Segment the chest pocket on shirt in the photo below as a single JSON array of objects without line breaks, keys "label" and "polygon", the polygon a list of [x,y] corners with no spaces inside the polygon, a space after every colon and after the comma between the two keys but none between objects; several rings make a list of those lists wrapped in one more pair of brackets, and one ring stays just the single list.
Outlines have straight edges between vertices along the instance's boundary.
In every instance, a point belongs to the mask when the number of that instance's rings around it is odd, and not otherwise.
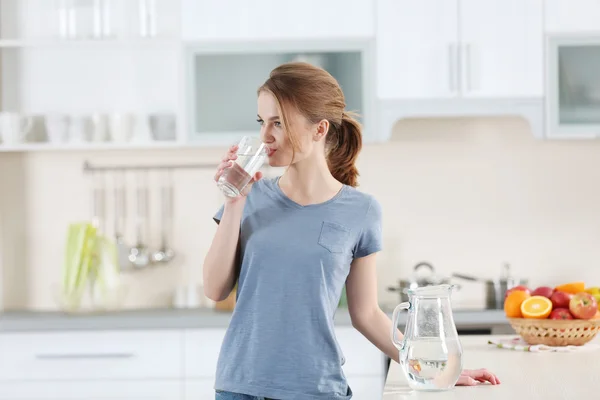
[{"label": "chest pocket on shirt", "polygon": [[320,245],[332,253],[342,253],[344,250],[350,234],[350,229],[336,223],[327,221],[323,221],[320,234],[318,241]]}]

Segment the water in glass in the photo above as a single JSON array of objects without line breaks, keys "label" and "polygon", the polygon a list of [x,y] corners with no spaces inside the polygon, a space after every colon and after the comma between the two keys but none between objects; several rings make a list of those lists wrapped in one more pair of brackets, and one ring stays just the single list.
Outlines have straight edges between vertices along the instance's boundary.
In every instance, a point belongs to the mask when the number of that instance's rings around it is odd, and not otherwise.
[{"label": "water in glass", "polygon": [[226,168],[217,183],[218,186],[226,196],[235,197],[239,195],[263,164],[268,155],[268,148],[258,137],[246,136],[238,143],[237,158],[230,167]]}]

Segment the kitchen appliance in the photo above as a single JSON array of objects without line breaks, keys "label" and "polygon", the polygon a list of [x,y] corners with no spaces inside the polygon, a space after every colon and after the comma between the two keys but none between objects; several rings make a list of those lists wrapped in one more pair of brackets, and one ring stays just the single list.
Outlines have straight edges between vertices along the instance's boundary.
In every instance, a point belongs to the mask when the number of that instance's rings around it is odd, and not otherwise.
[{"label": "kitchen appliance", "polygon": [[[436,275],[434,267],[431,263],[423,261],[416,264],[413,269],[413,273],[408,280],[399,279],[399,286],[392,286],[388,287],[388,291],[394,292],[398,292],[400,296],[400,302],[408,301],[408,290],[426,286],[444,284],[451,284],[451,277],[441,277]],[[456,289],[460,289],[460,285],[454,285]]]},{"label": "kitchen appliance", "polygon": [[[400,364],[409,386],[414,390],[423,391],[443,391],[453,389],[462,371],[462,348],[454,320],[450,298],[453,289],[452,285],[443,284],[437,285],[423,286],[408,290],[409,301],[400,304],[393,310],[392,319],[391,338],[394,345],[399,351]],[[408,313],[406,327],[402,340],[398,340],[398,332],[399,312],[407,309]]]},{"label": "kitchen appliance", "polygon": [[486,309],[503,309],[504,305],[504,298],[507,290],[515,286],[528,284],[528,280],[514,277],[510,275],[510,265],[506,263],[502,266],[502,273],[500,277],[492,279],[486,279],[480,278],[466,274],[458,273],[453,273],[452,276],[461,279],[483,283],[485,288]]}]

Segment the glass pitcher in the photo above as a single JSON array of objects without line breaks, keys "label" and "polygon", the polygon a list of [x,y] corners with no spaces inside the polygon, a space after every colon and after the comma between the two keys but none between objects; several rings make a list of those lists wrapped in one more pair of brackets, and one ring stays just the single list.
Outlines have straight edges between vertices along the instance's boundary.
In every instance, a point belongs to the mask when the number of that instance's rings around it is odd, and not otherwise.
[{"label": "glass pitcher", "polygon": [[[400,364],[410,387],[415,390],[426,391],[441,391],[453,389],[460,375],[463,366],[462,355],[462,348],[453,318],[451,302],[452,285],[442,284],[422,287],[408,290],[409,301],[399,304],[394,310],[392,317],[392,328],[391,333],[392,341],[399,351]],[[399,313],[403,310],[409,310],[405,328],[403,341],[397,339]]]}]

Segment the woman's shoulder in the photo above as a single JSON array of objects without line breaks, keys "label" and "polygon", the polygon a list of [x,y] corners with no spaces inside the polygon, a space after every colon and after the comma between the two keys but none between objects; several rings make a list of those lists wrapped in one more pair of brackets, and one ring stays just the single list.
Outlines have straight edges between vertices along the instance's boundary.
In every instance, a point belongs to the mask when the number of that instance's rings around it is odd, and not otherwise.
[{"label": "woman's shoulder", "polygon": [[374,208],[380,211],[381,207],[381,204],[374,195],[360,190],[350,186],[346,186],[346,197],[350,203],[355,205],[358,207],[370,209]]}]

